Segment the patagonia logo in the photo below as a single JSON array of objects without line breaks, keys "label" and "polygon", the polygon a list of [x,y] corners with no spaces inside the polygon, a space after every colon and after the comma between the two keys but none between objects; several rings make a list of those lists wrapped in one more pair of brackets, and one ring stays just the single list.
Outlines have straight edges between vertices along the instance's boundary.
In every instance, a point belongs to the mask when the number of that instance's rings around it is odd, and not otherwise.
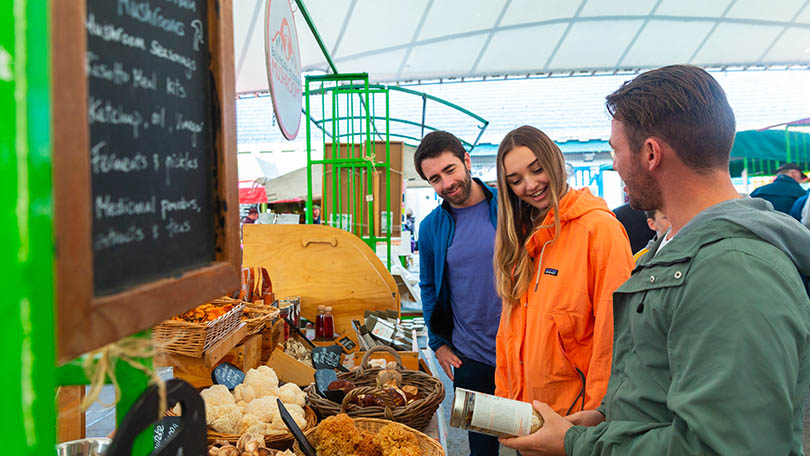
[{"label": "patagonia logo", "polygon": [[558,270],[550,268],[546,268],[544,271],[544,274],[555,276],[559,275],[558,274]]}]

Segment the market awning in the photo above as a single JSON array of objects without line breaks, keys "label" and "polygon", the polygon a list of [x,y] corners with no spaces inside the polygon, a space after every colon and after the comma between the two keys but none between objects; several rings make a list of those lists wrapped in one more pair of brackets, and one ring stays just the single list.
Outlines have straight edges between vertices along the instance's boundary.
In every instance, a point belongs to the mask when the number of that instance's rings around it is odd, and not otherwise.
[{"label": "market awning", "polygon": [[[706,67],[762,67],[810,63],[810,6],[804,0],[784,0],[777,2],[754,0],[689,1],[675,0],[612,1],[602,0],[539,2],[528,0],[373,0],[302,0],[337,68],[341,73],[368,72],[373,82],[536,74],[610,73],[643,69],[674,63],[689,63]],[[264,50],[264,11],[267,0],[241,0],[234,3],[235,60],[237,93],[267,91]],[[300,42],[302,70],[328,72],[328,64],[296,4],[291,0]]]},{"label": "market awning", "polygon": [[239,200],[240,204],[262,204],[268,202],[266,190],[262,185],[257,187],[247,188],[239,188]]},{"label": "market awning", "polygon": [[810,145],[810,134],[792,131],[788,132],[784,130],[767,130],[763,131],[750,130],[737,133],[731,153],[731,160],[748,158],[749,159],[770,160],[785,163],[786,161],[804,163],[810,162],[810,153],[808,153],[808,145]]}]

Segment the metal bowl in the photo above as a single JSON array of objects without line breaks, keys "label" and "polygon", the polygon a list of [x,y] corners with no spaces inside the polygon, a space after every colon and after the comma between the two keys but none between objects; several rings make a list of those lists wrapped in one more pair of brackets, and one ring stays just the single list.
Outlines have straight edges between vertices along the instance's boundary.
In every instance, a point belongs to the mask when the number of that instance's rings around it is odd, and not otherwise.
[{"label": "metal bowl", "polygon": [[87,438],[61,443],[56,445],[57,456],[104,456],[111,443],[111,439],[107,438]]}]

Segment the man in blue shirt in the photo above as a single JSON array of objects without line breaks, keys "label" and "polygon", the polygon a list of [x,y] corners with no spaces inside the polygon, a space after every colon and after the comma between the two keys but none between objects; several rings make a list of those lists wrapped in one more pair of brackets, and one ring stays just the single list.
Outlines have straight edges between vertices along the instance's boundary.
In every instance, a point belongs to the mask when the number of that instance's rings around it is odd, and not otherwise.
[{"label": "man in blue shirt", "polygon": [[777,176],[773,183],[759,187],[752,192],[750,196],[764,199],[772,203],[774,210],[789,214],[794,202],[805,194],[805,190],[798,184],[807,178],[807,177],[796,163],[787,163],[777,168]]},{"label": "man in blue shirt", "polygon": [[[425,136],[414,154],[415,167],[420,176],[427,181],[444,201],[421,222],[419,232],[420,282],[423,312],[428,330],[430,347],[435,351],[437,360],[456,387],[494,394],[495,352],[495,341],[501,313],[501,301],[495,289],[493,263],[495,230],[497,218],[497,193],[478,179],[471,179],[471,160],[458,138],[448,132],[436,131]],[[497,438],[470,432],[468,436],[471,455],[498,455],[498,444]]]}]

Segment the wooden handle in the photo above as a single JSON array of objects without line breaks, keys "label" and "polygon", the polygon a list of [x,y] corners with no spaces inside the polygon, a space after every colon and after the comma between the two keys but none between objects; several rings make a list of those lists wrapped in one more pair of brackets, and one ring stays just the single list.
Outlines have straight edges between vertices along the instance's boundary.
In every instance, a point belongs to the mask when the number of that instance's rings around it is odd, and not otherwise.
[{"label": "wooden handle", "polygon": [[356,371],[358,377],[361,377],[365,375],[366,371],[372,369],[368,363],[372,354],[378,352],[385,352],[393,355],[397,364],[397,370],[402,370],[404,369],[400,355],[393,348],[383,345],[379,345],[374,347],[373,347],[365,353],[361,360],[359,368]]},{"label": "wooden handle", "polygon": [[333,247],[337,247],[337,238],[333,237],[333,238],[327,240],[325,239],[310,239],[304,240],[302,241],[303,247],[307,247],[310,244],[314,243],[325,244],[329,244]]}]

